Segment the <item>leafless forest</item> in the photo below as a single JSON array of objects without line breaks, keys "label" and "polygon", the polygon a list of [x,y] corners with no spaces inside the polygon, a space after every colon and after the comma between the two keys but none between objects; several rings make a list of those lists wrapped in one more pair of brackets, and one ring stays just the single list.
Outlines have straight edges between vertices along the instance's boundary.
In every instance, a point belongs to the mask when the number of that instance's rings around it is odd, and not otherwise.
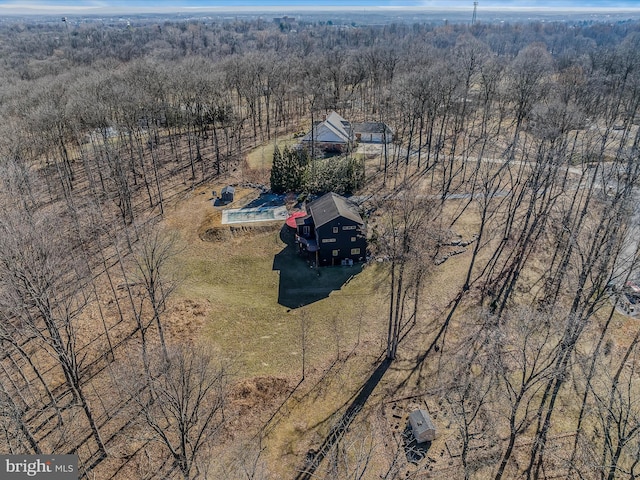
[{"label": "leafless forest", "polygon": [[[227,393],[232,379],[222,358],[190,341],[180,348],[166,338],[164,315],[176,281],[166,267],[178,245],[158,227],[168,205],[193,188],[240,169],[248,150],[307,128],[331,110],[356,121],[385,121],[397,134],[392,146],[368,168],[365,194],[372,194],[373,254],[385,260],[388,304],[387,362],[411,364],[410,378],[437,387],[451,413],[461,446],[451,478],[540,478],[629,479],[640,477],[640,328],[634,324],[623,333],[616,330],[615,287],[635,279],[638,254],[637,184],[640,173],[640,23],[550,23],[450,25],[402,24],[351,27],[309,22],[277,24],[266,20],[152,22],[130,25],[95,22],[20,22],[9,19],[0,25],[0,451],[8,453],[78,453],[83,478],[215,478],[209,450],[225,435]],[[395,452],[380,453],[355,422],[320,465],[297,478],[406,478]],[[463,220],[471,240],[464,253],[464,272],[443,316],[427,316],[428,280],[448,271],[439,249]],[[227,478],[275,478],[244,450],[242,467],[227,467]],[[410,329],[422,329],[427,339],[414,357],[403,354],[403,340]],[[477,440],[492,447],[478,454]],[[414,478],[430,478],[417,470]]]}]

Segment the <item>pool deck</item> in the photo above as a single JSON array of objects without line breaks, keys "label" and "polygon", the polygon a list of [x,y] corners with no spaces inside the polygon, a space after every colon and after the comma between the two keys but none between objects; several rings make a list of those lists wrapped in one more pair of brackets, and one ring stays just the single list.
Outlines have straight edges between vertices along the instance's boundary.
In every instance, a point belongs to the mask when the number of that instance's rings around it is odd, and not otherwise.
[{"label": "pool deck", "polygon": [[288,218],[288,213],[285,206],[277,206],[273,207],[260,207],[233,209],[227,209],[222,211],[222,215],[221,224],[251,223],[271,221],[284,221]]}]

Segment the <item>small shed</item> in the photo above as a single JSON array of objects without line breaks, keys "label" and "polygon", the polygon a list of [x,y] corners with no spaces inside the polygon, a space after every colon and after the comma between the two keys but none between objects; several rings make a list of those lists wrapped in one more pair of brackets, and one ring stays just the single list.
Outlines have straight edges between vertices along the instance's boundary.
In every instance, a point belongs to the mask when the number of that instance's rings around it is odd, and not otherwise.
[{"label": "small shed", "polygon": [[221,190],[221,194],[220,198],[222,202],[229,203],[234,201],[234,197],[235,189],[233,186],[226,186]]},{"label": "small shed", "polygon": [[417,442],[420,443],[432,441],[436,438],[436,429],[427,411],[420,409],[412,412],[409,416],[409,422],[414,436]]}]

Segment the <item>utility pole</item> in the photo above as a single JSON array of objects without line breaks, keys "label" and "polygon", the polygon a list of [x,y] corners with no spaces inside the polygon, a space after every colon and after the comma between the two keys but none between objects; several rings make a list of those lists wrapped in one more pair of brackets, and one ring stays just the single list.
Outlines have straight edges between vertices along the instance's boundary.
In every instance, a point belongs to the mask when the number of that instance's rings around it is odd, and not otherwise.
[{"label": "utility pole", "polygon": [[474,25],[476,22],[478,1],[474,1],[473,5],[474,5],[473,13],[472,18],[471,24]]},{"label": "utility pole", "polygon": [[69,30],[67,17],[62,17],[62,22],[64,23],[66,32],[67,33],[67,37],[69,48],[70,46],[70,34]]}]

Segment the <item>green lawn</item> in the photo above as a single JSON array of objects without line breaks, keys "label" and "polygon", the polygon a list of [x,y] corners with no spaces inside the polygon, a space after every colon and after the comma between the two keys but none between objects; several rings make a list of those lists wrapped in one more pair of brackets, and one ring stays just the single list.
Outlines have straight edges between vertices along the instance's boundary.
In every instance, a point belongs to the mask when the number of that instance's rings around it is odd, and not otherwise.
[{"label": "green lawn", "polygon": [[[247,162],[250,169],[259,170],[271,169],[274,150],[274,142],[270,142],[266,144],[256,148],[247,155]],[[278,146],[281,151],[286,146],[291,146],[296,144],[300,140],[290,137],[285,137],[277,141]]]},{"label": "green lawn", "polygon": [[289,246],[282,240],[280,231],[240,238],[218,243],[199,242],[184,250],[177,261],[185,279],[177,295],[191,298],[207,299],[213,307],[203,332],[212,343],[235,361],[240,376],[297,374],[301,367],[301,312],[306,311],[308,364],[323,362],[335,352],[338,345],[343,349],[354,343],[359,333],[364,336],[368,332],[385,332],[379,318],[386,302],[385,291],[379,293],[376,287],[384,274],[376,267],[329,267],[313,269]]}]

